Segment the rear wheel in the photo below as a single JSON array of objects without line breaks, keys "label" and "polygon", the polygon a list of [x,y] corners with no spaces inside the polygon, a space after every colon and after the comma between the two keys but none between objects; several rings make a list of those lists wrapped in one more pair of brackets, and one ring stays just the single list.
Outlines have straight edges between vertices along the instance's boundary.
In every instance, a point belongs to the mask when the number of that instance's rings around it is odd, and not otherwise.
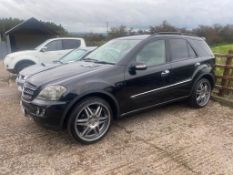
[{"label": "rear wheel", "polygon": [[82,101],[78,104],[77,105],[73,111],[68,122],[68,131],[71,136],[78,141],[87,144],[93,143],[99,140],[104,137],[104,136],[108,131],[110,127],[112,119],[112,112],[111,108],[107,102],[101,98],[93,97],[94,98],[89,98]]},{"label": "rear wheel", "polygon": [[211,94],[211,85],[209,80],[205,78],[201,78],[203,79],[198,80],[195,84],[193,88],[192,93],[190,98],[190,102],[191,106],[199,108],[206,106],[208,104]]},{"label": "rear wheel", "polygon": [[35,64],[36,63],[34,63],[30,61],[21,61],[23,62],[19,62],[16,66],[15,71],[17,74],[22,70],[25,68]]}]

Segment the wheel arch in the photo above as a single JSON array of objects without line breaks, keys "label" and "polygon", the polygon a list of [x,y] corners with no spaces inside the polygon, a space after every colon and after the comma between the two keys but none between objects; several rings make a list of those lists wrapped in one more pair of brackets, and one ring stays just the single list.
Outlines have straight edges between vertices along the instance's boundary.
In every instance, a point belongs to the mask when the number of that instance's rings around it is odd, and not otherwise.
[{"label": "wheel arch", "polygon": [[215,83],[215,79],[214,75],[213,75],[210,73],[202,73],[200,74],[194,78],[193,85],[197,83],[196,82],[203,78],[205,78],[210,81],[211,87],[212,91],[213,90]]},{"label": "wheel arch", "polygon": [[113,118],[116,119],[119,117],[120,112],[119,105],[117,101],[114,96],[109,93],[101,91],[94,91],[96,92],[91,92],[85,93],[85,94],[74,99],[71,103],[67,108],[64,113],[61,122],[61,126],[64,128],[66,128],[67,123],[70,115],[77,104],[83,100],[90,97],[98,97],[103,99],[107,101],[109,104],[112,110],[113,114]]}]

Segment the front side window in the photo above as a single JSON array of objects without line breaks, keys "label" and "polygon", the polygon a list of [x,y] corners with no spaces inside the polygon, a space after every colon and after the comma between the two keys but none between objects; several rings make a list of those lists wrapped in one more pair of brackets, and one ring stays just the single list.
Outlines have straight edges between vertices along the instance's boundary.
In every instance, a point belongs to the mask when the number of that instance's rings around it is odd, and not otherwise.
[{"label": "front side window", "polygon": [[62,50],[62,44],[61,40],[56,40],[49,42],[46,46],[46,51],[53,51]]},{"label": "front side window", "polygon": [[91,53],[85,58],[82,60],[90,60],[98,62],[104,62],[114,64],[118,63],[132,48],[142,40],[130,39],[116,39],[108,42]]},{"label": "front side window", "polygon": [[66,39],[62,41],[63,43],[63,48],[64,50],[69,49],[74,49],[80,47],[80,40],[79,40]]},{"label": "front side window", "polygon": [[174,61],[188,58],[189,56],[189,54],[186,40],[182,39],[170,39],[169,42],[170,47],[171,59]]},{"label": "front side window", "polygon": [[147,65],[148,66],[152,66],[162,64],[166,62],[166,56],[165,41],[163,40],[156,40],[158,41],[154,41],[148,44],[137,54],[136,58],[136,62],[141,62]]}]

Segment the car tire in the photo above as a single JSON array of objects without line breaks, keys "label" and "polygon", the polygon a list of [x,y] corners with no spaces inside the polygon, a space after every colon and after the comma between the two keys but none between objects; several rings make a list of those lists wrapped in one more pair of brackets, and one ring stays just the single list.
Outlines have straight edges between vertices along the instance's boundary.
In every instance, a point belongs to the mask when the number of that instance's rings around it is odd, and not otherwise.
[{"label": "car tire", "polygon": [[212,91],[211,85],[209,80],[205,78],[202,78],[200,79],[194,83],[189,101],[191,106],[196,108],[200,108],[205,107],[208,103],[210,99],[211,93],[211,89]]},{"label": "car tire", "polygon": [[92,97],[83,100],[75,106],[75,107],[71,114],[67,124],[68,134],[76,140],[84,144],[89,144],[97,142],[105,136],[109,129],[112,121],[112,110],[108,102],[101,98],[97,97]]},{"label": "car tire", "polygon": [[15,70],[15,71],[18,75],[19,72],[25,68],[30,66],[33,65],[34,65],[34,63],[30,61],[22,61],[24,62],[20,62],[16,65]]}]

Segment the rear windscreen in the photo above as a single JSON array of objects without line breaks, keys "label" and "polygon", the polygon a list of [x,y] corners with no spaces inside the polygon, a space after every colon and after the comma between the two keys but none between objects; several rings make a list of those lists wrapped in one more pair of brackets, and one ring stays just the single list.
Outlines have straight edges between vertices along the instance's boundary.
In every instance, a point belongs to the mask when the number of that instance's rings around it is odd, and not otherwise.
[{"label": "rear windscreen", "polygon": [[204,40],[201,40],[189,39],[189,41],[197,53],[199,57],[211,56],[212,58],[213,54],[211,50],[207,44]]}]

